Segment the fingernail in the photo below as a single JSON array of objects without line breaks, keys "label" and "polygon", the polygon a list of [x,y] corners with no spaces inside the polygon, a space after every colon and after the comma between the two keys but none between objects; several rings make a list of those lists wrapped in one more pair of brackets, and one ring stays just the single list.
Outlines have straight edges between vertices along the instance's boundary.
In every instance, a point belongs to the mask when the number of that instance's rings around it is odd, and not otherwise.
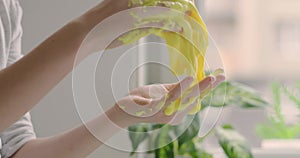
[{"label": "fingernail", "polygon": [[216,81],[216,77],[214,76],[209,76],[210,83],[212,83]]}]

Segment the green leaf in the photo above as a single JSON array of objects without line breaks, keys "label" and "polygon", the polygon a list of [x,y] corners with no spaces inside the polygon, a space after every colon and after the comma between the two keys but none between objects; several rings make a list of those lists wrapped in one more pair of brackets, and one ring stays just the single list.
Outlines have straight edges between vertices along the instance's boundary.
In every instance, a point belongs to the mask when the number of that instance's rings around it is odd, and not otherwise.
[{"label": "green leaf", "polygon": [[202,139],[200,142],[200,139],[196,139],[197,136],[199,132],[200,125],[200,121],[197,113],[195,116],[187,116],[184,120],[181,125],[173,127],[176,135],[178,135],[181,133],[183,134],[179,136],[177,140],[178,144],[178,154],[184,156],[184,155],[188,155],[193,158],[200,158],[198,157],[205,158],[210,158],[214,157],[209,153],[204,150],[205,149],[200,148],[200,143],[201,145]]},{"label": "green leaf", "polygon": [[257,126],[256,130],[259,135],[264,139],[287,139],[289,138],[286,127],[284,124],[273,122],[271,122],[267,124],[262,124]]},{"label": "green leaf", "polygon": [[226,124],[227,125],[223,125],[223,129],[234,130],[233,126]]},{"label": "green leaf", "polygon": [[218,107],[220,107],[232,105],[238,106],[246,108],[260,107],[264,107],[269,104],[261,97],[261,95],[254,90],[247,86],[243,85],[239,83],[231,82],[225,82],[221,84],[206,97],[204,99],[202,102],[203,109],[209,106]]},{"label": "green leaf", "polygon": [[272,85],[272,89],[273,101],[274,103],[273,108],[275,112],[275,116],[273,117],[275,120],[280,122],[283,123],[285,122],[284,115],[283,117],[281,106],[281,87],[279,83],[277,82],[273,82]]},{"label": "green leaf", "polygon": [[197,154],[198,157],[192,156],[192,158],[213,158],[213,155],[212,154],[207,152],[202,146],[203,140],[206,138],[200,138],[198,137],[193,140],[193,141],[197,151],[196,150]]},{"label": "green leaf", "polygon": [[290,135],[294,137],[292,139],[298,138],[300,135],[300,124],[297,124],[297,125],[290,127],[289,134]]},{"label": "green leaf", "polygon": [[199,157],[192,157],[195,158],[213,158],[213,155],[205,151],[204,149],[200,148],[197,150]]},{"label": "green leaf", "polygon": [[151,130],[154,130],[162,128],[162,127],[167,125],[162,124],[152,124],[152,126]]},{"label": "green leaf", "polygon": [[273,82],[271,86],[272,88],[272,92],[274,104],[275,106],[279,106],[280,108],[281,100],[281,87],[279,83],[277,82]]},{"label": "green leaf", "polygon": [[193,158],[213,158],[212,154],[209,153],[204,150],[203,148],[197,147],[196,142],[192,141],[188,141],[183,144],[182,145],[178,152],[179,155],[185,156],[189,156]]},{"label": "green leaf", "polygon": [[267,139],[294,139],[299,137],[300,133],[300,125],[299,123],[293,124],[287,124],[285,120],[284,114],[282,112],[281,98],[281,94],[282,92],[292,101],[297,105],[300,110],[300,100],[296,95],[289,91],[287,87],[285,87],[281,86],[279,82],[273,82],[271,88],[272,88],[273,100],[273,106],[274,113],[273,115],[269,114],[268,117],[268,124],[261,124],[257,126],[256,130],[257,132],[262,138]]},{"label": "green leaf", "polygon": [[289,126],[283,123],[273,121],[267,124],[262,124],[257,126],[256,130],[259,135],[260,136],[264,139],[294,139],[300,136],[300,124],[295,125],[293,126]]},{"label": "green leaf", "polygon": [[283,90],[284,94],[293,102],[296,104],[298,109],[300,109],[300,98],[295,95],[286,87],[284,87]]},{"label": "green leaf", "polygon": [[174,126],[174,131],[176,136],[180,135],[177,140],[178,140],[178,148],[180,149],[182,145],[183,144],[188,141],[190,141],[195,137],[198,135],[200,126],[200,121],[197,113],[196,115],[192,116],[187,116],[179,126]]},{"label": "green leaf", "polygon": [[235,131],[233,127],[229,125],[225,125],[227,126],[217,128],[215,133],[217,137],[219,142],[227,156],[230,158],[253,158],[252,153],[251,155],[250,147],[247,142],[245,138],[236,131]]},{"label": "green leaf", "polygon": [[156,149],[155,152],[155,158],[174,158],[175,156],[173,149],[174,144],[172,143],[171,143],[166,146],[162,148]]},{"label": "green leaf", "polygon": [[174,144],[173,144],[171,136],[170,137],[169,132],[170,126],[166,126],[168,125],[164,126],[159,130],[161,130],[158,136],[157,136],[155,141],[155,145],[158,149],[155,150],[155,158],[173,158],[175,157],[174,150]]},{"label": "green leaf", "polygon": [[178,154],[181,155],[190,155],[194,153],[197,153],[197,150],[193,141],[191,140],[184,142],[178,150]]},{"label": "green leaf", "polygon": [[131,155],[133,155],[138,148],[141,143],[149,137],[149,135],[148,133],[152,128],[150,124],[139,124],[137,125],[136,125],[128,127],[129,133],[129,137],[131,141],[132,146],[132,150]]},{"label": "green leaf", "polygon": [[300,81],[298,81],[297,84],[298,91],[300,92]]}]

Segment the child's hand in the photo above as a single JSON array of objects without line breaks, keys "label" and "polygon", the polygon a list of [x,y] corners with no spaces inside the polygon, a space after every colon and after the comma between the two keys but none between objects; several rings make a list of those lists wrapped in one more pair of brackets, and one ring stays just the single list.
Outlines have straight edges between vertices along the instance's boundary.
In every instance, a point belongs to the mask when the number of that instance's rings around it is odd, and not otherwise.
[{"label": "child's hand", "polygon": [[[201,81],[201,82],[190,88],[189,88],[193,81],[193,77],[188,77],[178,83],[170,84],[164,84],[144,86],[133,90],[129,95],[117,102],[114,107],[116,114],[113,116],[108,117],[118,117],[122,118],[122,125],[127,124],[124,126],[127,126],[138,123],[155,123],[176,125],[180,123],[185,116],[197,105],[198,99],[202,97],[201,93],[209,88],[213,88],[225,80],[225,76],[221,74],[215,77],[210,76]],[[182,105],[186,107],[182,110],[178,110],[170,115],[166,115],[166,110],[168,106],[178,100],[180,98]],[[188,103],[189,99],[190,100],[194,98],[199,98],[192,102]],[[113,118],[110,120],[117,120],[119,119]],[[114,123],[118,124],[117,122]]]}]

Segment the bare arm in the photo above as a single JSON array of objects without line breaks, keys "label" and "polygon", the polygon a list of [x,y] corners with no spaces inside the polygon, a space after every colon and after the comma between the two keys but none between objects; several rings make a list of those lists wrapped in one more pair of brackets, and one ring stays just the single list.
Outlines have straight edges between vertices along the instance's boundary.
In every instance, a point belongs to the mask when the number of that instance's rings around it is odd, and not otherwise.
[{"label": "bare arm", "polygon": [[[47,138],[40,138],[30,141],[23,146],[12,158],[42,158],[40,157],[49,158],[82,158],[86,157],[102,144],[102,142],[92,135],[84,125],[59,135]],[[109,119],[104,115],[102,115],[88,123],[93,125],[98,131],[100,133],[107,138],[111,137],[120,130],[110,123]],[[116,113],[112,109],[105,113],[110,116]]]},{"label": "bare arm", "polygon": [[[2,131],[32,108],[42,98],[67,74],[71,72],[76,53],[81,43],[89,31],[97,24],[110,15],[127,7],[127,1],[120,1],[116,4],[115,0],[107,0],[97,6],[78,18],[69,23],[50,37],[21,60],[4,70],[0,72],[0,98],[1,102],[0,107],[0,131]],[[79,127],[59,135],[47,138],[42,138],[33,140],[24,145],[12,158],[34,158],[47,157],[52,158],[80,158],[85,157],[104,143],[98,140],[83,124]],[[104,141],[111,137],[121,129],[133,124],[141,122],[162,123],[176,124],[180,122],[185,115],[196,105],[194,103],[188,106],[187,110],[175,114],[171,116],[166,116],[164,112],[165,106],[153,116],[145,118],[133,117],[121,109],[118,103],[104,114],[99,116],[86,125]],[[119,102],[129,107],[133,104],[132,97],[135,103],[137,102],[144,106],[156,106],[160,103],[155,100],[141,96],[142,92],[150,92],[147,88],[141,88]],[[179,84],[179,83],[171,85],[164,85],[165,93],[171,97],[166,100],[165,105],[167,105],[176,100],[181,94],[181,85],[186,89],[191,81],[186,80]],[[208,87],[211,83],[210,79],[205,82],[199,83],[199,87]],[[199,92],[187,98],[199,96]],[[119,125],[122,128],[116,128],[115,124]],[[19,78],[22,78],[22,82],[20,82]],[[164,100],[162,96],[160,101]]]},{"label": "bare arm", "polygon": [[[110,15],[118,11],[119,8],[111,5],[112,1],[104,1],[81,16],[75,19],[63,27],[33,50],[26,56],[11,66],[1,71],[0,72],[0,132],[8,127],[15,122],[35,105],[55,86],[71,71],[77,50],[78,50],[81,43],[89,31],[97,24]],[[113,11],[112,7],[116,7]]]},{"label": "bare arm", "polygon": [[[86,157],[107,140],[122,129],[130,125],[137,123],[154,123],[171,124],[175,125],[179,124],[186,115],[197,103],[197,101],[188,105],[186,109],[169,116],[165,116],[165,108],[180,97],[182,97],[182,105],[186,104],[185,100],[192,98],[201,96],[201,91],[205,90],[212,85],[214,87],[224,80],[224,76],[220,75],[214,80],[210,77],[206,78],[197,85],[191,88],[191,90],[187,90],[192,81],[191,78],[187,78],[181,82],[169,85],[154,85],[137,88],[138,89],[132,91],[129,96],[123,98],[114,106],[103,114],[88,123],[63,134],[53,137],[33,140],[24,145],[12,158],[41,158],[39,157],[48,158],[82,158]],[[148,117],[134,116],[130,115],[135,113],[135,108],[130,108],[135,105],[144,107],[145,109],[150,108],[154,109],[159,105],[162,100],[164,105],[160,110],[150,112]],[[156,94],[154,95],[161,97],[152,98],[149,89],[155,90]],[[185,95],[181,92],[187,91],[191,92]],[[170,96],[165,100],[164,96]],[[125,106],[122,109],[121,106]]]}]

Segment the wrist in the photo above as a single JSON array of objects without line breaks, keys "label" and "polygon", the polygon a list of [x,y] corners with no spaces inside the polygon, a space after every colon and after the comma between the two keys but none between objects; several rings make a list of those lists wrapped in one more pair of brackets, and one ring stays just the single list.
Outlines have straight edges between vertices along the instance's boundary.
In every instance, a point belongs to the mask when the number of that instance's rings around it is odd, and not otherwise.
[{"label": "wrist", "polygon": [[111,121],[116,125],[122,128],[127,128],[127,127],[136,123],[135,119],[131,116],[130,116],[127,114],[121,109],[116,105],[110,109],[107,112],[106,110],[106,115],[109,119]]}]

